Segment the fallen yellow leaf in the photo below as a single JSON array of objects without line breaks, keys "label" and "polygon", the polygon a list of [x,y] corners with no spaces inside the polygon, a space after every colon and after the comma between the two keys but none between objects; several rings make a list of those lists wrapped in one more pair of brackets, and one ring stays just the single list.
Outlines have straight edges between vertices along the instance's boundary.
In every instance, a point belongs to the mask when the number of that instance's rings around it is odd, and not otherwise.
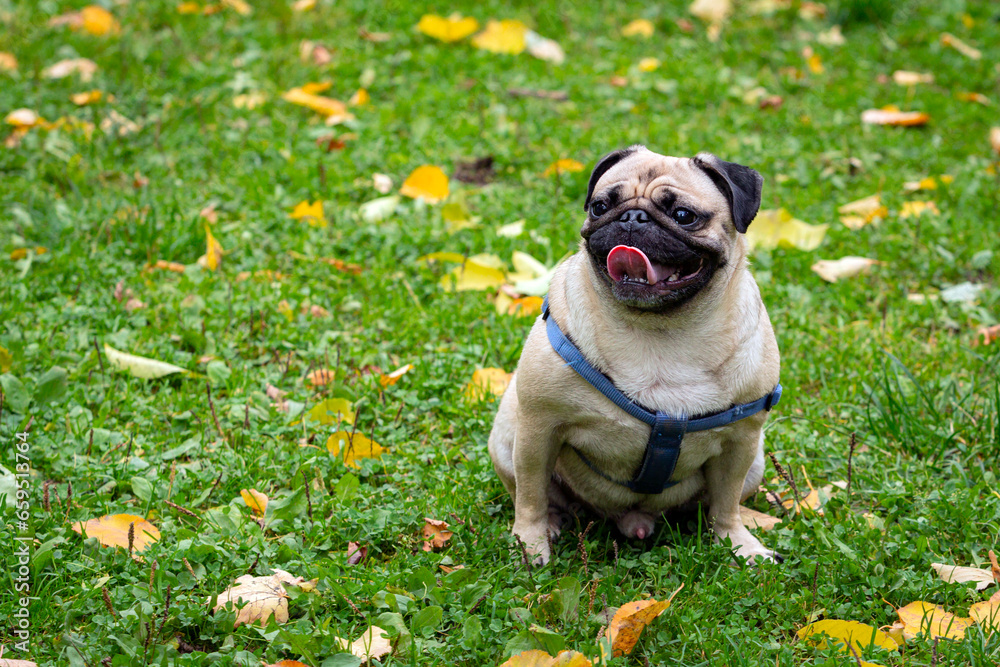
[{"label": "fallen yellow leaf", "polygon": [[304,12],[313,9],[317,5],[317,0],[296,0],[292,5],[293,11],[298,12]]},{"label": "fallen yellow leaf", "polygon": [[745,236],[751,247],[759,247],[772,249],[780,246],[796,248],[807,251],[815,250],[822,242],[828,228],[827,224],[812,225],[794,218],[785,208],[780,209],[761,210],[748,230]]},{"label": "fallen yellow leaf", "polygon": [[1000,127],[991,127],[989,133],[989,140],[992,148],[994,152],[1000,155]]},{"label": "fallen yellow leaf", "polygon": [[903,205],[899,213],[899,219],[905,219],[911,217],[918,217],[925,212],[935,215],[941,214],[934,201],[906,201]]},{"label": "fallen yellow leaf", "polygon": [[461,263],[465,262],[466,258],[465,256],[459,253],[444,251],[439,251],[420,257],[415,261],[423,263],[438,262],[454,262]]},{"label": "fallen yellow leaf", "polygon": [[863,257],[848,256],[835,260],[819,260],[810,268],[824,280],[833,283],[842,278],[849,278],[868,271],[873,264],[879,264],[878,260]]},{"label": "fallen yellow leaf", "polygon": [[224,252],[223,248],[212,234],[208,224],[205,225],[206,241],[206,253],[197,260],[198,264],[211,271],[216,271],[220,266]]},{"label": "fallen yellow leaf", "polygon": [[245,93],[234,96],[232,101],[235,108],[244,109],[252,110],[264,104],[268,99],[266,94],[262,92],[257,91],[255,92]]},{"label": "fallen yellow leaf", "polygon": [[353,425],[355,420],[355,414],[352,410],[351,403],[345,399],[341,398],[330,398],[322,401],[308,411],[306,417],[323,425],[337,424],[341,422]]},{"label": "fallen yellow leaf", "polygon": [[611,640],[613,655],[617,657],[630,654],[634,648],[644,628],[664,611],[669,605],[669,601],[658,601],[652,599],[627,603],[619,608],[605,632],[605,636]]},{"label": "fallen yellow leaf", "polygon": [[328,222],[324,214],[322,200],[317,200],[310,204],[308,200],[304,200],[295,206],[289,217],[298,220],[303,220],[313,227],[317,227],[324,228],[328,226]]},{"label": "fallen yellow leaf", "polygon": [[465,387],[465,397],[470,400],[477,400],[485,397],[491,399],[501,396],[509,385],[511,374],[500,368],[481,368],[474,371],[471,381]]},{"label": "fallen yellow leaf", "polygon": [[347,110],[346,105],[338,100],[309,92],[305,86],[291,89],[282,94],[282,99],[294,104],[308,108],[326,117],[328,124],[331,118],[341,122],[353,117]]},{"label": "fallen yellow leaf", "polygon": [[905,112],[897,110],[885,109],[869,109],[861,113],[861,121],[866,124],[900,126],[918,126],[926,124],[930,119],[929,113],[921,112]]},{"label": "fallen yellow leaf", "polygon": [[90,5],[80,10],[80,14],[82,21],[82,29],[91,34],[97,36],[104,36],[110,34],[116,34],[120,32],[120,25],[111,13],[102,7],[94,5]]},{"label": "fallen yellow leaf", "polygon": [[593,663],[582,654],[576,651],[566,650],[560,652],[554,658],[544,651],[532,649],[513,656],[499,666],[502,667],[593,667]]},{"label": "fallen yellow leaf", "polygon": [[996,632],[1000,632],[1000,591],[992,596],[989,601],[975,603],[970,608],[969,615],[972,621],[980,625],[986,634]]},{"label": "fallen yellow leaf", "polygon": [[475,18],[467,17],[463,18],[456,13],[446,18],[437,15],[427,14],[422,17],[417,25],[417,29],[424,34],[446,43],[456,42],[476,32],[480,26]]},{"label": "fallen yellow leaf", "polygon": [[380,383],[382,387],[390,386],[396,384],[403,375],[413,369],[413,364],[407,364],[387,374],[380,375]]},{"label": "fallen yellow leaf", "polygon": [[254,489],[243,489],[239,492],[244,502],[252,511],[256,515],[260,517],[264,516],[269,498],[264,494]]},{"label": "fallen yellow leaf", "polygon": [[927,634],[931,638],[943,637],[951,639],[962,639],[966,628],[974,622],[969,618],[962,618],[945,611],[943,607],[920,601],[916,601],[896,610],[904,626],[902,634],[905,640],[909,640],[921,634]]},{"label": "fallen yellow leaf", "polygon": [[557,160],[548,166],[543,173],[544,177],[566,173],[582,172],[586,166],[577,160],[564,158]]},{"label": "fallen yellow leaf", "polygon": [[478,48],[496,53],[516,55],[524,51],[526,46],[526,40],[527,26],[519,20],[489,20],[484,30],[472,38],[472,44]]},{"label": "fallen yellow leaf", "polygon": [[635,19],[622,28],[621,33],[624,37],[629,37],[640,36],[644,38],[650,38],[654,32],[654,26],[652,22],[647,19]]},{"label": "fallen yellow leaf", "polygon": [[354,93],[348,102],[348,106],[364,106],[370,102],[370,96],[366,89],[361,88]]},{"label": "fallen yellow leaf", "polygon": [[244,16],[250,15],[252,12],[251,6],[244,0],[221,0],[222,5],[233,9],[238,13]]},{"label": "fallen yellow leaf", "polygon": [[115,546],[128,549],[130,527],[133,533],[132,547],[134,552],[142,552],[150,545],[160,540],[160,531],[143,517],[129,514],[115,514],[78,522],[72,524],[72,529],[79,534],[95,538],[104,546]]},{"label": "fallen yellow leaf", "polygon": [[825,619],[807,625],[798,631],[797,636],[803,640],[808,640],[810,644],[822,649],[827,647],[826,637],[838,640],[842,651],[846,652],[848,644],[858,653],[873,645],[887,650],[894,651],[898,650],[899,646],[889,635],[869,625],[854,621],[831,619]]},{"label": "fallen yellow leaf", "polygon": [[837,212],[841,214],[841,222],[849,228],[855,230],[884,218],[888,215],[888,209],[882,205],[880,195],[875,194],[840,206]]},{"label": "fallen yellow leaf", "polygon": [[73,94],[70,98],[72,102],[78,106],[83,106],[95,103],[101,100],[103,95],[100,90],[91,90],[89,91]]},{"label": "fallen yellow leaf", "polygon": [[0,347],[0,372],[6,373],[11,369],[13,358],[9,350],[1,346]]},{"label": "fallen yellow leaf", "polygon": [[448,177],[441,168],[433,165],[423,165],[413,170],[403,183],[400,189],[400,194],[413,198],[423,198],[427,203],[435,204],[447,198],[449,193],[449,181]]},{"label": "fallen yellow leaf", "polygon": [[984,94],[976,92],[959,92],[955,94],[959,100],[976,103],[985,106],[992,106],[991,100]]},{"label": "fallen yellow leaf", "polygon": [[640,71],[648,73],[654,71],[660,67],[660,60],[654,57],[645,57],[640,60],[638,64],[638,68]]},{"label": "fallen yellow leaf", "polygon": [[819,55],[811,52],[806,59],[808,68],[812,74],[823,74],[825,70]]},{"label": "fallen yellow leaf", "polygon": [[453,532],[448,529],[449,524],[446,522],[425,517],[425,523],[423,527],[422,532],[424,538],[423,551],[427,552],[441,548],[452,538]]},{"label": "fallen yellow leaf", "polygon": [[442,277],[441,282],[442,287],[448,291],[464,291],[485,290],[497,287],[505,282],[505,275],[504,271],[488,264],[482,256],[474,256],[466,259],[461,266],[456,267]]},{"label": "fallen yellow leaf", "polygon": [[535,296],[527,296],[516,298],[512,298],[502,291],[497,296],[495,306],[498,313],[518,317],[529,317],[536,316],[541,313],[543,298]]},{"label": "fallen yellow leaf", "polygon": [[361,433],[356,432],[338,431],[330,436],[326,443],[326,447],[332,456],[340,456],[346,465],[353,468],[361,468],[356,460],[364,458],[380,458],[384,448]]}]

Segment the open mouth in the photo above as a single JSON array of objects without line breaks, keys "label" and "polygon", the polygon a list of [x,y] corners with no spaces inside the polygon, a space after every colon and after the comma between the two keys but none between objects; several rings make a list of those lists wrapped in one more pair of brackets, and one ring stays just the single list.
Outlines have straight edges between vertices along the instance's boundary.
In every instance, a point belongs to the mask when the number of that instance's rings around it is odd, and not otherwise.
[{"label": "open mouth", "polygon": [[654,286],[659,289],[675,290],[695,282],[706,265],[704,257],[694,256],[690,259],[686,259],[676,264],[663,264],[653,261],[641,250],[633,246],[617,245],[608,253],[606,265],[609,276],[618,284],[632,286]]}]

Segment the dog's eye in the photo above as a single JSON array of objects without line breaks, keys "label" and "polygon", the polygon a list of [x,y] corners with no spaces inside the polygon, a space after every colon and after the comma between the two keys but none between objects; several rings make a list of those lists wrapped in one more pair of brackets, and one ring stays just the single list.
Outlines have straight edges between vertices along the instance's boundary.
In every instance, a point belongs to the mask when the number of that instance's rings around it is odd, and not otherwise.
[{"label": "dog's eye", "polygon": [[599,217],[605,214],[608,210],[608,206],[606,202],[599,200],[592,203],[590,209],[591,214],[595,217]]},{"label": "dog's eye", "polygon": [[679,208],[674,210],[671,216],[679,225],[689,225],[694,223],[697,219],[697,215],[689,209]]}]

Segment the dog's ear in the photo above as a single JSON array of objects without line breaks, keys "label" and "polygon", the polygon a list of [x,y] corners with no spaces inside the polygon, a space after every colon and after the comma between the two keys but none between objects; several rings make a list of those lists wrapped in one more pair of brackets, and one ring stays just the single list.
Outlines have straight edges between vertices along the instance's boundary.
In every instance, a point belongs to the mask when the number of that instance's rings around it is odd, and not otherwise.
[{"label": "dog's ear", "polygon": [[601,158],[596,165],[592,173],[589,181],[587,193],[584,205],[584,210],[589,212],[589,206],[595,187],[601,176],[616,164],[625,158],[634,153],[646,148],[640,145],[634,145],[627,148],[614,151]]},{"label": "dog's ear", "polygon": [[739,164],[724,161],[709,153],[698,153],[693,162],[707,174],[726,197],[730,206],[733,221],[738,232],[745,233],[749,225],[755,217],[760,207],[763,178],[756,170]]}]

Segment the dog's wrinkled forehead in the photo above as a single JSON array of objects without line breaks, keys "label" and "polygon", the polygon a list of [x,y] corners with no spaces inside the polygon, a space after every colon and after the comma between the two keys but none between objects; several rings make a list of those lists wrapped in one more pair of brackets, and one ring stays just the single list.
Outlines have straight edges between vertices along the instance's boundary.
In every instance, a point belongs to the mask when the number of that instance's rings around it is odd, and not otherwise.
[{"label": "dog's wrinkled forehead", "polygon": [[595,171],[592,177],[585,206],[589,206],[590,201],[595,194],[610,194],[616,203],[639,198],[650,198],[655,190],[665,186],[677,194],[698,202],[703,206],[715,210],[728,208],[727,199],[704,170],[698,167],[692,158],[675,157],[658,154],[639,145],[619,151],[620,156],[616,161],[614,153],[601,166],[607,169],[599,173]]}]

